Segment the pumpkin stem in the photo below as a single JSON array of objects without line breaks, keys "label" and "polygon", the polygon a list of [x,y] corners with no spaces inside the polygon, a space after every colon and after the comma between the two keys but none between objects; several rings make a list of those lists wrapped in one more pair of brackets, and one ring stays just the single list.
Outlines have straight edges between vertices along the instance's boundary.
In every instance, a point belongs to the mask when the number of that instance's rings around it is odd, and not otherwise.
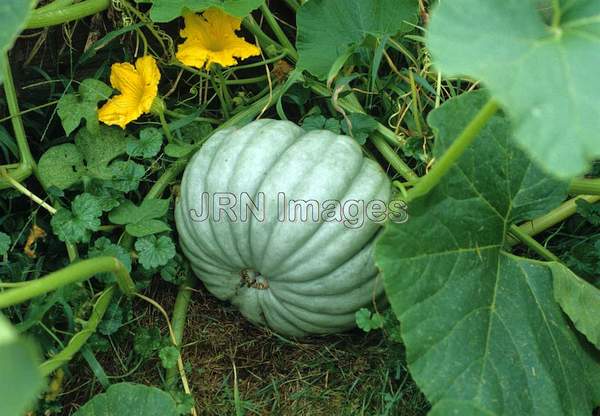
[{"label": "pumpkin stem", "polygon": [[250,269],[242,269],[240,272],[241,280],[241,284],[251,288],[262,290],[269,288],[269,284],[267,279],[257,271]]}]

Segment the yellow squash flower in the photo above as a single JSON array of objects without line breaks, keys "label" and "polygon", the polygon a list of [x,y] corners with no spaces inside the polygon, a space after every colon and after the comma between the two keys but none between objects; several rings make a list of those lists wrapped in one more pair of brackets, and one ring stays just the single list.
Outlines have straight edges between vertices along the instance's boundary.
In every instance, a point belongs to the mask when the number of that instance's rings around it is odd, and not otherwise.
[{"label": "yellow squash flower", "polygon": [[144,56],[136,60],[135,67],[129,63],[116,63],[111,66],[110,82],[113,88],[119,90],[121,94],[113,97],[98,110],[98,119],[108,125],[117,125],[123,128],[130,122],[139,118],[142,114],[150,112],[152,104],[158,93],[158,84],[161,76],[155,60],[152,56]]},{"label": "yellow squash flower", "polygon": [[237,64],[236,58],[245,59],[251,56],[260,55],[260,49],[256,46],[247,42],[242,38],[238,37],[234,32],[240,29],[241,20],[227,14],[216,8],[210,8],[201,15],[191,13],[184,15],[185,27],[181,32],[181,36],[187,40],[178,46],[177,59],[186,65],[200,69],[206,65],[207,69],[213,62],[225,67]]}]

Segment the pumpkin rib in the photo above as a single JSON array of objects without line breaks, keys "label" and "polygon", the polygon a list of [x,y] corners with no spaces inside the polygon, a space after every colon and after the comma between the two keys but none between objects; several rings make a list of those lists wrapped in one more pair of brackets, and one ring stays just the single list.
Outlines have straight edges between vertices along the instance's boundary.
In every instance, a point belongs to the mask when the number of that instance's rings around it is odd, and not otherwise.
[{"label": "pumpkin rib", "polygon": [[[257,258],[255,258],[256,269],[264,272],[263,264],[269,245],[271,239],[276,229],[281,222],[274,221],[268,232],[268,236],[259,256],[260,260],[256,262]],[[276,165],[273,166],[271,170],[268,174],[268,177],[272,177],[276,172],[276,166],[284,163],[286,154],[292,151],[295,147],[299,147],[302,145],[302,141],[306,139],[307,135],[305,135],[300,137],[300,139],[286,150],[282,156],[282,159],[279,159]],[[309,168],[305,168],[304,170],[308,170],[314,168],[319,162],[318,158],[315,158]],[[292,185],[292,190],[288,191],[291,195],[301,181],[300,179]],[[324,148],[327,150],[332,146],[334,142],[332,141]],[[324,154],[325,151],[318,153]],[[253,242],[251,239],[251,245]]]},{"label": "pumpkin rib", "polygon": [[259,325],[266,325],[261,305],[261,298],[262,294],[258,290],[253,290],[245,286],[240,285],[235,294],[230,300],[233,305],[237,307],[244,316],[253,323]]},{"label": "pumpkin rib", "polygon": [[[377,236],[373,236],[373,238],[361,251],[341,265],[335,270],[317,279],[306,282],[284,282],[274,281],[272,286],[278,290],[285,290],[300,296],[310,296],[312,300],[317,296],[340,296],[360,286],[365,281],[364,276],[375,277],[378,273],[377,268],[368,262],[372,258],[373,248],[373,244]],[[349,274],[344,273],[343,269],[348,268],[354,271],[354,279],[348,279]],[[361,265],[359,270],[353,262],[357,262]],[[345,283],[341,284],[342,280]]]},{"label": "pumpkin rib", "polygon": [[[311,333],[316,333],[318,334],[327,333],[329,328],[314,324],[303,319],[293,312],[278,298],[276,294],[269,290],[269,294],[272,298],[275,301],[269,304],[269,308],[279,308],[278,314],[284,319],[291,323],[295,327],[302,331],[304,333],[301,336]],[[291,320],[288,316],[290,315],[296,319]],[[334,327],[337,329],[339,327]]]},{"label": "pumpkin rib", "polygon": [[[192,206],[191,198],[200,193],[206,190],[205,185],[206,170],[202,161],[211,157],[217,150],[221,144],[218,140],[228,132],[230,129],[214,134],[202,147],[202,151],[197,152],[191,160],[186,169],[182,181],[183,186],[195,186],[200,185],[200,192],[190,193],[187,196],[182,192],[180,199],[182,204],[183,216],[183,220],[182,225],[195,237],[194,240],[208,254],[225,264],[230,264],[224,253],[219,253],[209,239],[212,238],[210,233],[209,224],[205,224],[208,221],[196,222],[191,219],[190,207]],[[199,177],[194,184],[193,177]],[[188,212],[190,216],[183,215]]]},{"label": "pumpkin rib", "polygon": [[[227,262],[216,255],[212,252],[207,252],[206,246],[202,244],[200,239],[196,238],[194,234],[192,234],[193,230],[187,229],[184,227],[178,227],[180,239],[185,238],[191,241],[194,240],[194,245],[197,251],[202,253],[210,258],[214,258],[222,264],[227,264]],[[185,210],[185,202],[180,200],[181,212]],[[177,208],[175,212],[177,216]],[[177,217],[176,217],[175,221],[177,221]]]},{"label": "pumpkin rib", "polygon": [[[202,276],[202,281],[209,291],[222,300],[226,300],[233,296],[240,284],[240,277],[238,272],[233,270],[225,270],[215,266],[205,261],[205,259],[198,255],[198,252],[193,252],[196,256],[192,256],[186,244],[182,242],[181,247],[184,254],[189,260],[196,274]],[[219,295],[222,291],[218,290],[219,294],[213,287],[222,287],[226,289],[227,295]]]},{"label": "pumpkin rib", "polygon": [[[339,233],[335,226],[344,227],[343,224],[329,223],[329,229],[322,228],[320,231],[323,236],[319,236],[315,232],[315,240],[320,237],[322,241],[314,241],[311,247],[304,248],[303,252],[293,253],[281,266],[277,273],[273,277],[277,279],[283,279],[289,282],[306,282],[317,279],[325,275],[335,269],[331,267],[325,271],[315,271],[311,274],[305,273],[295,273],[299,267],[301,269],[305,267],[302,258],[313,258],[318,255],[327,256],[323,252],[323,247],[326,249],[332,244],[332,240],[336,240],[338,246],[341,244]],[[389,197],[391,190],[388,179],[383,173],[383,171],[377,171],[379,182],[376,184],[367,184],[354,180],[350,189],[345,196],[345,200],[352,199],[365,199],[374,198],[383,192],[383,198]],[[372,230],[368,231],[369,235],[365,237],[363,246],[359,248],[350,248],[346,247],[346,250],[339,250],[349,254],[343,259],[337,264],[343,264],[356,253],[356,250],[361,250],[371,239],[375,237],[380,230],[381,226],[376,224],[371,224]],[[355,191],[364,189],[366,186],[373,190],[369,194],[360,196],[352,195]],[[360,175],[362,178],[371,177],[368,172],[362,171]],[[374,168],[370,163],[366,163],[363,168],[367,170]],[[355,244],[358,240],[348,237],[350,244]],[[355,233],[355,230],[347,229],[342,231],[348,233]],[[304,276],[300,281],[298,275]],[[342,241],[347,241],[344,237]],[[339,247],[334,248],[338,251]],[[366,234],[365,230],[361,232]]]},{"label": "pumpkin rib", "polygon": [[[267,169],[265,169],[264,174],[258,183],[254,192],[254,198],[257,198],[266,181],[271,177],[269,175],[280,160],[289,150],[299,142],[305,131],[298,127],[292,136],[294,138],[281,149],[281,151],[277,153],[277,157],[270,163]],[[260,226],[255,224],[257,220],[253,217],[251,217],[247,225],[248,234],[247,232],[248,237],[246,241],[248,245],[251,258],[251,262],[254,268],[258,270],[259,265],[257,263],[256,259],[258,258],[255,252],[252,238],[254,234],[253,227],[257,227]],[[286,122],[278,122],[278,126],[282,126],[282,123],[286,123],[284,127],[288,127],[290,123]],[[268,207],[268,202],[265,198],[265,203]],[[265,216],[265,220],[269,219]],[[262,223],[264,226],[264,221]]]},{"label": "pumpkin rib", "polygon": [[[341,331],[349,329],[355,325],[355,311],[348,313],[334,314],[310,311],[285,301],[281,301],[283,305],[289,313],[293,315],[298,321],[320,328],[324,332],[328,332],[332,329],[336,331]],[[312,328],[306,332],[313,332]]]},{"label": "pumpkin rib", "polygon": [[[233,272],[235,269],[221,262],[216,261],[198,244],[198,240],[193,238],[188,227],[178,227],[178,230],[180,245],[190,253],[194,253],[201,258],[203,262],[207,263],[211,266],[220,269]],[[182,209],[180,204],[177,204],[175,210],[175,216],[176,222],[182,223],[181,214],[180,212]],[[195,260],[193,257],[186,256],[190,261]]]},{"label": "pumpkin rib", "polygon": [[216,270],[210,270],[206,263],[201,262],[200,257],[197,252],[193,252],[194,257],[184,242],[181,247],[184,254],[189,260],[192,267],[197,275],[202,277],[202,282],[207,289],[215,296],[221,300],[226,300],[232,297],[235,293],[240,280],[237,272],[233,271],[219,270],[217,267]]},{"label": "pumpkin rib", "polygon": [[232,297],[236,296],[240,286],[239,282],[240,280],[238,274],[233,272],[229,273],[215,273],[203,272],[202,275],[203,276],[202,283],[210,292],[212,294],[222,301],[226,301],[232,299]]},{"label": "pumpkin rib", "polygon": [[[228,228],[228,236],[237,255],[242,263],[248,267],[246,260],[244,259],[238,246],[235,242],[235,235],[232,230],[233,226],[231,221],[226,221]],[[231,183],[232,179],[236,176],[235,172],[237,172],[238,163],[244,153],[246,146],[247,148],[248,143],[246,142],[242,149],[238,154],[235,160],[234,165],[232,169],[233,173],[228,177],[226,186],[225,188],[227,192],[231,192]],[[248,140],[252,140],[252,136],[248,135]],[[260,131],[266,127],[262,126],[259,130]],[[271,123],[267,123],[267,127]]]},{"label": "pumpkin rib", "polygon": [[[289,258],[294,255],[302,248],[306,246],[318,233],[325,222],[321,220],[314,228],[310,230],[311,232],[307,234],[305,239],[298,239],[295,241],[295,245],[287,249],[287,253],[281,257],[285,258],[275,269],[267,267],[265,268],[270,270],[268,273],[272,279],[277,279],[278,272]],[[339,200],[345,196],[362,170],[364,164],[366,159],[362,157],[360,150],[356,156],[359,162],[356,167],[352,172],[351,177],[345,178],[343,187],[339,193],[333,195],[328,199],[334,199]],[[340,143],[340,138],[345,136],[335,136],[331,139],[333,140],[332,147],[328,148],[328,153],[324,155],[325,159],[329,156],[329,152],[335,151],[331,149],[336,143]],[[305,179],[299,183],[304,184],[313,180],[312,176],[304,178]],[[272,244],[272,238],[269,243]],[[276,231],[274,228],[273,235]],[[333,171],[333,175],[337,174]]]},{"label": "pumpkin rib", "polygon": [[[253,189],[248,189],[247,193],[252,196],[254,201],[258,201],[258,193],[261,186],[272,166],[289,147],[293,145],[304,132],[302,129],[289,122],[274,122],[277,128],[278,138],[279,143],[271,145],[270,149],[275,151],[272,157],[264,163],[264,172],[256,184],[254,184]],[[254,256],[250,242],[250,232],[251,222],[255,219],[251,217],[243,225],[238,222],[237,227],[232,227],[234,231],[234,236],[237,241],[238,250],[241,252],[240,246],[244,244],[248,251],[244,257],[247,267],[256,268],[253,260]],[[241,159],[243,163],[252,165],[254,153],[250,150],[257,149],[260,153],[260,157],[271,154],[263,151],[262,148],[270,143],[273,139],[267,135],[256,134],[243,153]],[[243,174],[233,176],[233,183],[229,189],[235,192],[243,190],[239,182],[248,176]],[[291,127],[295,127],[294,131],[290,131]],[[238,168],[241,170],[244,165]],[[283,143],[282,147],[278,146]]]},{"label": "pumpkin rib", "polygon": [[[372,274],[368,273],[369,279],[361,281],[349,288],[345,288],[337,294],[331,292],[327,294],[322,293],[318,295],[295,291],[287,285],[274,286],[273,290],[282,301],[292,304],[307,311],[312,313],[341,314],[349,313],[369,304],[371,299],[375,299],[383,294],[383,286],[377,287],[377,281],[379,273],[375,270]],[[351,262],[349,262],[340,268],[352,270],[355,265]],[[347,274],[343,270],[332,277],[338,278],[343,277]],[[343,296],[347,301],[342,303],[335,302],[335,299]],[[308,298],[310,298],[310,303],[304,306],[302,300]],[[373,250],[370,246],[368,251]]]},{"label": "pumpkin rib", "polygon": [[207,272],[211,273],[215,272],[234,273],[238,273],[238,270],[228,269],[217,265],[213,262],[203,253],[199,251],[194,251],[188,248],[186,244],[182,243],[182,248],[185,252],[190,253],[195,253],[197,258],[191,259],[190,262],[195,267],[203,272]]},{"label": "pumpkin rib", "polygon": [[[209,194],[213,195],[220,192],[227,193],[231,192],[229,185],[230,179],[236,175],[236,162],[245,151],[248,143],[254,136],[253,131],[246,128],[241,128],[232,133],[228,140],[224,140],[226,145],[220,146],[214,155],[208,168],[205,176],[206,186],[206,190]],[[222,251],[229,254],[229,261],[239,268],[246,268],[248,266],[242,257],[234,241],[231,231],[232,224],[229,218],[226,216],[218,221],[214,220],[210,222],[211,227],[214,237]],[[261,131],[274,122],[271,120],[261,120],[255,133],[259,135]]]},{"label": "pumpkin rib", "polygon": [[287,314],[282,312],[283,307],[279,301],[270,290],[260,296],[261,309],[267,325],[272,328],[277,330],[279,326],[279,332],[290,334],[301,337],[306,335],[308,333],[301,328],[287,317]]},{"label": "pumpkin rib", "polygon": [[[309,333],[323,334],[333,332],[345,331],[353,326],[355,322],[355,313],[334,315],[314,313],[303,308],[298,307],[282,300],[280,300],[281,305],[294,320],[297,326]],[[318,319],[318,314],[324,319]]]},{"label": "pumpkin rib", "polygon": [[334,301],[337,295],[319,296],[312,297],[310,307],[303,306],[302,298],[307,297],[288,291],[279,291],[278,296],[285,304],[289,304],[310,314],[343,315],[354,313],[359,309],[368,305],[371,303],[370,299],[376,299],[381,293],[377,293],[373,281],[367,281],[352,289],[337,296],[347,295],[348,298],[354,300],[341,304]]},{"label": "pumpkin rib", "polygon": [[[225,146],[228,145],[228,140],[220,139],[222,140],[211,160],[205,172],[204,179],[204,188],[208,193],[209,189],[208,182],[209,175],[213,168],[214,164],[218,157],[218,155]],[[204,222],[207,222],[213,239],[221,252],[230,263],[233,260],[228,256],[221,244],[216,235],[216,230],[214,225],[215,221],[210,220],[209,216],[209,220]],[[232,132],[230,137],[234,137],[239,133],[241,129],[239,129]],[[229,263],[233,266],[238,266],[238,264]],[[239,267],[243,267],[243,265],[239,265]]]}]

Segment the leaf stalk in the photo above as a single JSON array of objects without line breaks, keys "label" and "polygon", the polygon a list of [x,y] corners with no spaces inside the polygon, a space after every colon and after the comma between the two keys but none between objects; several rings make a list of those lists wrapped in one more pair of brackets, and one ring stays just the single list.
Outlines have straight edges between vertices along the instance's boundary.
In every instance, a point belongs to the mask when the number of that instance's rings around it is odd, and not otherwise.
[{"label": "leaf stalk", "polygon": [[105,10],[111,5],[111,0],[86,0],[70,5],[71,6],[43,10],[43,9],[33,11],[29,20],[26,26],[27,29],[45,28],[51,26],[58,25],[89,16]]},{"label": "leaf stalk", "polygon": [[83,327],[83,329],[72,337],[68,344],[65,348],[48,360],[40,365],[40,370],[44,376],[47,376],[60,367],[70,361],[81,348],[85,345],[87,341],[96,330],[107,310],[113,298],[115,287],[111,286],[103,291],[94,305],[90,317]]},{"label": "leaf stalk", "polygon": [[[11,119],[20,159],[18,168],[7,173],[18,183],[31,175],[35,168],[35,161],[31,153],[27,139],[20,111],[10,63],[8,59],[8,54],[5,53],[1,70],[4,88],[8,108]],[[5,189],[11,187],[11,183],[4,178],[0,178],[0,189]]]},{"label": "leaf stalk", "polygon": [[431,191],[441,180],[454,164],[477,137],[479,133],[489,120],[499,109],[498,104],[491,98],[481,109],[478,113],[469,123],[440,159],[433,166],[430,172],[421,178],[417,183],[415,187],[408,191],[408,202],[425,195]]},{"label": "leaf stalk", "polygon": [[600,179],[596,178],[594,179],[582,178],[572,180],[569,189],[569,193],[576,195],[600,195]]},{"label": "leaf stalk", "polygon": [[116,275],[117,282],[120,288],[125,294],[130,295],[134,293],[135,289],[135,285],[124,265],[117,258],[105,256],[89,259],[78,262],[38,279],[30,281],[27,285],[8,290],[0,294],[0,309],[10,307],[55,290],[70,284],[84,281],[101,272],[112,272]]},{"label": "leaf stalk", "polygon": [[560,259],[546,248],[539,243],[531,236],[526,233],[517,226],[516,225],[512,225],[509,232],[519,239],[519,240],[525,244],[532,250],[545,259],[549,261],[554,261],[560,263]]}]

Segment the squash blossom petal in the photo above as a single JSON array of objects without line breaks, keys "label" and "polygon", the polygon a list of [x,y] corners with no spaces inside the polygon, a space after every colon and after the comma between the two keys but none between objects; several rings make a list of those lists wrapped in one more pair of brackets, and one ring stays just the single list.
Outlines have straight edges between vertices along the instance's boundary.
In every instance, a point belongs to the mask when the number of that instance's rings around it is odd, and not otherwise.
[{"label": "squash blossom petal", "polygon": [[219,9],[211,8],[204,12],[202,16],[192,13],[184,15],[185,27],[180,33],[182,37],[186,39],[178,48],[176,55],[177,59],[186,65],[200,69],[206,66],[208,68],[213,62],[225,67],[237,64],[236,58],[243,59],[260,54],[260,49],[255,45],[249,43],[236,35],[235,31],[240,30],[241,19],[228,15]]},{"label": "squash blossom petal", "polygon": [[139,118],[142,114],[150,112],[152,104],[158,93],[158,84],[161,76],[155,60],[152,56],[144,56],[136,60],[135,67],[129,63],[116,63],[111,66],[110,82],[113,87],[122,93],[113,97],[98,110],[98,119],[108,125],[117,125],[123,128],[130,122]]}]

